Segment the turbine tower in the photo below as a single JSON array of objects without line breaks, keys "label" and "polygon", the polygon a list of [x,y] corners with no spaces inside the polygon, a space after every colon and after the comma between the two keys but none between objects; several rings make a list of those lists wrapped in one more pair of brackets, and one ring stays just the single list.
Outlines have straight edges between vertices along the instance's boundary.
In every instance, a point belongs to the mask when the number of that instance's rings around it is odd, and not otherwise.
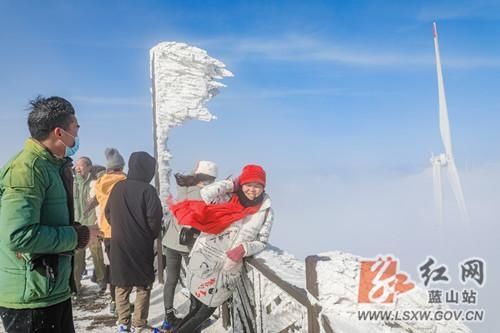
[{"label": "turbine tower", "polygon": [[431,158],[431,162],[433,170],[434,196],[436,208],[437,208],[440,222],[442,223],[443,219],[443,196],[441,176],[441,169],[447,168],[448,179],[458,205],[461,218],[463,221],[468,222],[468,216],[461,184],[458,172],[454,160],[452,149],[451,135],[446,100],[440,56],[436,23],[434,21],[433,25],[434,41],[437,74],[439,105],[439,124],[441,137],[445,150],[445,152]]}]

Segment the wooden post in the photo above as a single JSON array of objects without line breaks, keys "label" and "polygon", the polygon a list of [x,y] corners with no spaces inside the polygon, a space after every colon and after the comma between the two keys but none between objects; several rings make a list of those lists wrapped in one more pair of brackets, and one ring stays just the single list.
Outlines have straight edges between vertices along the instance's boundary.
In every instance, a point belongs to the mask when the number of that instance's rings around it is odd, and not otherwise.
[{"label": "wooden post", "polygon": [[227,329],[231,324],[229,309],[228,303],[226,302],[221,306],[221,310],[222,324],[224,329]]},{"label": "wooden post", "polygon": [[[154,156],[158,165],[158,152],[157,133],[156,110],[156,93],[155,70],[155,56],[154,51],[151,62],[152,89],[153,127],[154,151]],[[160,236],[156,239],[157,265],[157,269],[158,279],[159,283],[164,283],[164,269],[163,260],[162,237],[162,232],[160,232]],[[159,194],[160,192],[160,186],[159,173],[158,168],[156,168],[155,177],[155,186]]]},{"label": "wooden post", "polygon": [[[329,257],[322,257],[314,255],[306,257],[305,261],[306,271],[306,288],[311,295],[318,299],[319,299],[319,289],[317,275],[316,267],[318,261],[323,260],[329,260]],[[321,307],[318,305],[312,305],[308,310],[308,332],[319,333],[320,331],[319,315],[321,311]]]}]

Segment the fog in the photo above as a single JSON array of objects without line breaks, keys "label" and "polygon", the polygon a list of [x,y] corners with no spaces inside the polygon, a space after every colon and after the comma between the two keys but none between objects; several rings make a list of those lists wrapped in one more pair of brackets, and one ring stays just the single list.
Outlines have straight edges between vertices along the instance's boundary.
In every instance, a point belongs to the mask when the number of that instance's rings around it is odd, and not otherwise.
[{"label": "fog", "polygon": [[[450,283],[431,284],[428,288],[449,289],[477,288],[478,294],[478,305],[472,308],[487,308],[485,324],[468,324],[474,332],[491,332],[492,328],[500,326],[500,321],[491,311],[496,308],[495,295],[500,295],[500,288],[493,283],[499,278],[497,255],[500,238],[498,231],[500,184],[500,165],[493,164],[461,172],[462,183],[470,218],[468,224],[460,220],[457,205],[446,178],[443,176],[444,210],[444,221],[440,224],[434,205],[431,168],[415,173],[388,172],[346,173],[342,175],[333,173],[275,172],[273,176],[272,189],[273,206],[276,211],[276,219],[271,240],[274,245],[283,248],[301,258],[309,255],[332,250],[339,250],[370,258],[380,255],[392,254],[400,259],[400,269],[408,273],[415,282],[422,284],[418,268],[430,255],[437,260],[434,268],[446,264]],[[464,286],[460,284],[459,263],[471,257],[480,257],[486,261],[487,279],[482,289],[470,282]]]}]

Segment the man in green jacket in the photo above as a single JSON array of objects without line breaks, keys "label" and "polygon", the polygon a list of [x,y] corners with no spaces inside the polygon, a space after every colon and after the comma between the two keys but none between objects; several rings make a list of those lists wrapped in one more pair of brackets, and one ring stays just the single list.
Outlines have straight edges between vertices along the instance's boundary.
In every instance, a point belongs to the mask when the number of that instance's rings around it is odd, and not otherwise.
[{"label": "man in green jacket", "polygon": [[75,153],[79,146],[78,135],[79,126],[72,105],[65,99],[58,97],[43,98],[39,97],[32,101],[28,118],[28,125],[31,136],[25,143],[24,148],[5,165],[0,172],[0,314],[6,332],[73,333],[74,329],[71,303],[72,263],[74,249],[85,247],[89,241],[94,241],[99,233],[96,229],[74,223],[73,210],[71,161],[69,157]]},{"label": "man in green jacket", "polygon": [[[75,211],[75,220],[83,225],[90,226],[97,225],[97,218],[95,209],[91,209],[85,212],[90,200],[91,185],[92,181],[96,178],[92,171],[93,166],[90,158],[84,156],[75,161],[75,167],[74,195]],[[93,260],[95,277],[95,281],[101,288],[101,292],[105,291],[107,285],[105,279],[105,268],[102,248],[100,240],[87,244]],[[86,266],[85,258],[86,248],[75,250],[74,262],[75,266],[74,271],[74,276],[76,288],[76,293],[79,294],[81,289],[81,278]]]}]

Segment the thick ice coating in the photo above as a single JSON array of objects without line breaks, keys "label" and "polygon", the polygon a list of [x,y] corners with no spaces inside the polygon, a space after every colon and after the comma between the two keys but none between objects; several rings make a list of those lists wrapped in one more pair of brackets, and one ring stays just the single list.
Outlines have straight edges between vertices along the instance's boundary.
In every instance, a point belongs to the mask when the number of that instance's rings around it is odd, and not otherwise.
[{"label": "thick ice coating", "polygon": [[206,109],[206,103],[219,92],[219,88],[226,86],[216,80],[234,75],[228,70],[222,62],[209,56],[205,50],[184,43],[170,42],[161,42],[150,50],[150,71],[152,82],[153,105],[155,112],[155,121],[157,137],[158,169],[160,184],[160,195],[162,199],[167,198],[169,191],[169,178],[171,170],[168,162],[172,157],[167,147],[168,134],[171,128],[178,126],[191,119],[196,119],[204,121],[210,121],[217,118]]}]

